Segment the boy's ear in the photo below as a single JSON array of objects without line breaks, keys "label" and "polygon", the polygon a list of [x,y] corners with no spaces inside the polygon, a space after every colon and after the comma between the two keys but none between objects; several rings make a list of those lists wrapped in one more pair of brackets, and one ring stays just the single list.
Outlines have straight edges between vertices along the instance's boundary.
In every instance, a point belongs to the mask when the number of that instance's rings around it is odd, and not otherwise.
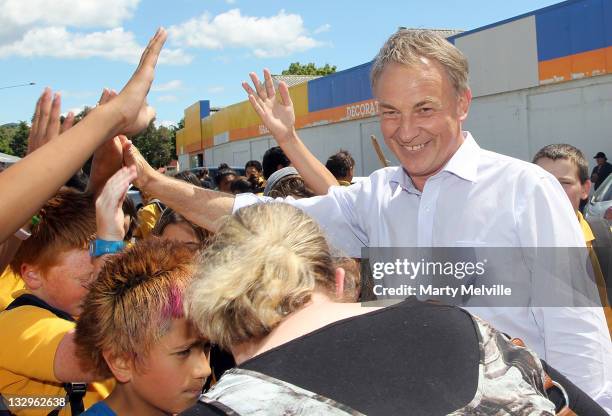
[{"label": "boy's ear", "polygon": [[38,289],[42,287],[43,282],[43,278],[42,273],[39,267],[26,263],[22,263],[20,268],[20,272],[21,276],[29,290],[33,291]]},{"label": "boy's ear", "polygon": [[117,381],[121,383],[126,383],[131,381],[133,369],[133,360],[129,357],[122,355],[117,356],[108,352],[104,350],[102,354],[110,370],[113,374]]},{"label": "boy's ear", "polygon": [[583,185],[582,183],[581,194],[581,199],[587,199],[589,195],[592,184],[592,183],[590,179],[587,179]]}]

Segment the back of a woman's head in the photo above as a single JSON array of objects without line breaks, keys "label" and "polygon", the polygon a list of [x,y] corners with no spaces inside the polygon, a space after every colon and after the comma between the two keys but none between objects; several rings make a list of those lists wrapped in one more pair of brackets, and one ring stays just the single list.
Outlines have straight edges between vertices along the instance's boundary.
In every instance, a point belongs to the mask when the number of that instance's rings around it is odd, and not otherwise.
[{"label": "back of a woman's head", "polygon": [[212,341],[226,348],[241,342],[265,336],[287,315],[308,303],[315,286],[332,293],[335,287],[334,264],[327,241],[315,221],[300,210],[287,204],[270,203],[251,206],[242,209],[228,219],[215,236],[204,254],[203,260],[185,303],[187,313],[202,333]]}]

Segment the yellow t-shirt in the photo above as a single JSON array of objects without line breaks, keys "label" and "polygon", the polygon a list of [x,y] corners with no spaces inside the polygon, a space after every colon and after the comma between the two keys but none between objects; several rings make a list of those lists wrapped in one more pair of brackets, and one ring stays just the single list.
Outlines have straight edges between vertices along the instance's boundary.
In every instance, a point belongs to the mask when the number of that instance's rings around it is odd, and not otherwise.
[{"label": "yellow t-shirt", "polygon": [[[54,372],[54,360],[56,351],[64,335],[75,327],[75,323],[59,318],[51,312],[35,306],[23,306],[0,313],[0,380],[0,392],[5,399],[9,397],[54,397],[61,398],[67,396],[62,383],[56,379]],[[115,382],[105,382],[103,383],[90,383],[84,401],[85,409],[108,396]],[[47,415],[53,408],[11,408],[12,412],[19,416],[40,415]],[[61,410],[60,415],[70,415],[69,405]]]},{"label": "yellow t-shirt", "polygon": [[612,309],[608,301],[607,290],[605,280],[596,254],[591,242],[596,239],[588,223],[580,212],[577,211],[576,213],[584,236],[596,281],[605,316],[611,337],[612,339]]},{"label": "yellow t-shirt", "polygon": [[160,217],[162,213],[161,209],[157,203],[151,203],[141,208],[138,212],[139,227],[135,230],[134,235],[137,239],[143,239],[149,236],[149,235],[155,226]]},{"label": "yellow t-shirt", "polygon": [[21,277],[13,273],[10,267],[6,267],[5,271],[0,275],[0,311],[3,311],[15,298],[14,294],[15,294],[25,289],[25,285]]}]

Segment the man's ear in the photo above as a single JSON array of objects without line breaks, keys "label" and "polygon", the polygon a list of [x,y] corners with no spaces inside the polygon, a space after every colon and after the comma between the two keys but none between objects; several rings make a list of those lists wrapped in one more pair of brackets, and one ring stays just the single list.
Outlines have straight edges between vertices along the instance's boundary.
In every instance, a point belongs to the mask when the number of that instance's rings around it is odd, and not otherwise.
[{"label": "man's ear", "polygon": [[470,105],[472,100],[472,94],[470,89],[466,87],[466,90],[458,94],[457,105],[457,115],[459,119],[463,122],[467,118],[469,110]]},{"label": "man's ear", "polygon": [[590,190],[592,185],[592,183],[588,178],[581,186],[581,194],[580,196],[582,200],[587,199],[589,195]]},{"label": "man's ear", "polygon": [[344,298],[344,293],[345,277],[346,273],[344,269],[342,267],[338,267],[335,271],[335,283],[336,291],[335,291],[337,300],[338,299],[340,299]]},{"label": "man's ear", "polygon": [[108,352],[104,350],[102,354],[110,370],[113,374],[117,381],[121,383],[126,383],[131,381],[134,368],[133,358],[123,355],[117,356]]},{"label": "man's ear", "polygon": [[41,271],[39,267],[28,263],[22,263],[20,268],[20,272],[21,276],[25,283],[28,289],[34,291],[42,287],[43,283],[43,276]]}]

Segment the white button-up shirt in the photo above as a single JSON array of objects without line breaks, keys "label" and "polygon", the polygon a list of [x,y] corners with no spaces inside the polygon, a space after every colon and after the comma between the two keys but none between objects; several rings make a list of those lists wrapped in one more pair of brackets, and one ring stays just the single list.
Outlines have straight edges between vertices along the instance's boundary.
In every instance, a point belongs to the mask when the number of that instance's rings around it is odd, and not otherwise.
[{"label": "white button-up shirt", "polygon": [[[302,209],[318,221],[327,234],[331,244],[350,256],[359,257],[361,247],[583,247],[585,243],[575,214],[561,186],[554,177],[536,165],[481,149],[469,133],[464,131],[465,141],[441,171],[427,180],[422,192],[415,188],[410,178],[400,166],[377,170],[366,180],[347,187],[331,187],[327,195],[297,200],[288,198],[284,201]],[[478,308],[471,311],[489,321],[499,330],[520,338],[542,358],[565,375],[608,410],[612,409],[612,344],[601,308],[542,307],[533,306],[520,308]],[[246,205],[271,200],[248,194],[236,196],[234,211]]]}]

